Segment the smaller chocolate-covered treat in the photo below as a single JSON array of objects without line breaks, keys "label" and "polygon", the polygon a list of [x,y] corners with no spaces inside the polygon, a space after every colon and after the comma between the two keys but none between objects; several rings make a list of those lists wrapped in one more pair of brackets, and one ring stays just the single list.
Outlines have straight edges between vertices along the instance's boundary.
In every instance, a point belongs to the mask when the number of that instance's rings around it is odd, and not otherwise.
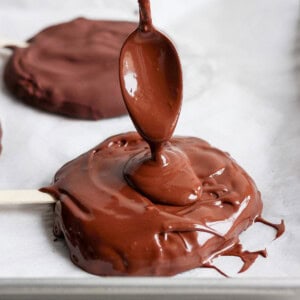
[{"label": "smaller chocolate-covered treat", "polygon": [[28,40],[29,46],[25,48],[12,47],[13,53],[6,66],[4,74],[4,80],[8,88],[16,97],[33,106],[53,113],[60,114],[75,118],[90,119],[98,119],[118,116],[127,113],[121,94],[118,77],[118,60],[121,47],[127,37],[136,27],[136,23],[120,21],[100,21],[78,18],[73,21],[49,27]]}]

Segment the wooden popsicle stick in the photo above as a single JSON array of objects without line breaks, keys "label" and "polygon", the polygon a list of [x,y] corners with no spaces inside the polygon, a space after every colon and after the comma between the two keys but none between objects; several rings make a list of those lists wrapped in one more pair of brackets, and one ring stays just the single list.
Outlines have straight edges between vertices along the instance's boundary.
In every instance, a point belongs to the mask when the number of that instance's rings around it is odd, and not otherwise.
[{"label": "wooden popsicle stick", "polygon": [[0,206],[5,205],[10,205],[31,204],[52,204],[56,202],[55,198],[54,198],[50,195],[46,193],[41,192],[37,190],[0,190]]},{"label": "wooden popsicle stick", "polygon": [[0,48],[3,48],[9,46],[14,46],[18,47],[25,48],[30,44],[27,43],[22,41],[18,41],[6,39],[4,38],[0,38]]}]

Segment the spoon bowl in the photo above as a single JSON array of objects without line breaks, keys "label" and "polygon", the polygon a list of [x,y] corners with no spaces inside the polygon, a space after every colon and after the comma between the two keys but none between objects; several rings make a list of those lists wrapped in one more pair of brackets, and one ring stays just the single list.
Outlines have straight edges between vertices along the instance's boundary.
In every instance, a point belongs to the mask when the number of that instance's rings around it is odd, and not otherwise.
[{"label": "spoon bowl", "polygon": [[146,19],[148,24],[142,17],[146,13],[142,10],[139,28],[130,35],[125,42],[121,50],[119,65],[120,86],[125,104],[133,122],[138,132],[147,142],[154,143],[161,143],[168,140],[172,135],[176,126],[181,107],[182,99],[182,74],[180,61],[176,49],[170,40],[164,35],[155,29],[150,22],[149,14]]}]

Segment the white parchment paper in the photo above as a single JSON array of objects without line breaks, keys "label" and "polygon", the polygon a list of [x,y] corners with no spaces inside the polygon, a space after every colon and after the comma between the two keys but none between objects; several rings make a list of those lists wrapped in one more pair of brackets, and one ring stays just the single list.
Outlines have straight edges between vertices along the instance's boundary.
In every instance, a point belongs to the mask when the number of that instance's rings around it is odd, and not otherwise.
[{"label": "white parchment paper", "polygon": [[[241,237],[250,250],[266,246],[269,254],[267,259],[258,259],[251,269],[237,277],[300,277],[300,99],[299,95],[300,87],[300,25],[298,0],[184,0],[152,0],[154,23],[170,35],[178,47],[184,70],[184,106],[175,134],[197,136],[230,153],[253,177],[262,193],[264,204],[264,216],[275,223],[283,218],[286,223],[286,232],[280,239],[273,241],[274,231],[258,225]],[[79,121],[48,114],[31,108],[15,100],[0,82],[0,119],[4,133],[3,140],[3,152],[0,158],[0,189],[37,188],[50,183],[56,170],[68,161],[99,143],[108,136],[134,129],[128,117],[99,121]],[[92,276],[75,267],[69,260],[67,250],[63,242],[54,240],[52,233],[52,207],[44,205],[0,207],[0,278],[31,277],[47,278],[52,277],[71,277],[83,278]],[[25,40],[47,25],[81,16],[101,18],[138,20],[136,0],[64,0],[0,0],[0,38]],[[216,263],[221,265],[231,274],[235,274],[241,264],[237,259],[219,259]],[[196,269],[178,276],[220,277],[214,270]],[[10,52],[0,50],[0,75]],[[248,240],[246,235],[253,235]]]}]

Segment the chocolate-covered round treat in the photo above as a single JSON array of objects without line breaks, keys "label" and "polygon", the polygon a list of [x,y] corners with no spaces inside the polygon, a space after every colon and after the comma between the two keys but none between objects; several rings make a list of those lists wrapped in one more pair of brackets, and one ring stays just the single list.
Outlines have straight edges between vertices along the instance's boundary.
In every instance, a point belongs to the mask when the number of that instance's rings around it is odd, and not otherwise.
[{"label": "chocolate-covered round treat", "polygon": [[40,32],[28,41],[29,45],[27,48],[13,48],[13,53],[6,66],[4,74],[4,79],[8,88],[16,97],[33,106],[50,112],[75,118],[90,119],[98,119],[118,116],[127,113],[120,91],[118,72],[118,60],[121,47],[127,36],[137,27],[136,23],[120,21],[100,21],[78,18],[73,21],[49,27]]},{"label": "chocolate-covered round treat", "polygon": [[140,10],[140,24],[123,45],[120,56],[120,82],[123,96],[131,118],[139,133],[126,133],[111,137],[93,149],[66,164],[56,173],[53,184],[41,190],[53,195],[57,200],[55,207],[54,232],[56,236],[64,236],[67,243],[72,261],[84,270],[97,275],[128,275],[133,276],[156,275],[171,275],[198,267],[218,268],[212,264],[214,258],[221,255],[239,256],[243,262],[240,272],[246,271],[259,255],[266,256],[266,250],[252,252],[244,250],[238,236],[254,222],[260,222],[274,227],[277,231],[276,238],[284,232],[284,223],[272,224],[261,217],[263,207],[260,194],[253,180],[227,153],[212,147],[206,142],[198,138],[188,137],[172,137],[180,112],[182,99],[182,76],[179,58],[172,42],[153,27],[150,10],[150,0],[139,0]]},{"label": "chocolate-covered round treat", "polygon": [[[186,155],[192,172],[196,175],[201,184],[201,195],[198,200],[185,205],[166,204],[163,194],[161,199],[153,198],[140,192],[128,184],[123,172],[128,161],[134,157],[150,157],[150,149],[146,142],[136,133],[128,133],[109,138],[98,146],[63,166],[55,176],[54,184],[42,190],[50,193],[58,200],[55,211],[54,233],[58,236],[63,234],[67,243],[72,261],[84,270],[97,275],[170,275],[197,267],[210,266],[212,258],[221,255],[236,255],[242,258],[245,264],[242,270],[246,270],[261,252],[243,252],[239,243],[239,234],[251,225],[260,216],[262,209],[261,197],[253,181],[240,166],[225,153],[211,146],[202,139],[177,137],[171,139],[165,150],[180,151]],[[153,176],[152,189],[170,188],[168,180],[162,187]],[[175,200],[179,193],[175,191],[172,196]],[[186,178],[181,178],[184,186]],[[176,165],[173,172],[178,172]],[[169,173],[170,178],[174,175]]]}]

